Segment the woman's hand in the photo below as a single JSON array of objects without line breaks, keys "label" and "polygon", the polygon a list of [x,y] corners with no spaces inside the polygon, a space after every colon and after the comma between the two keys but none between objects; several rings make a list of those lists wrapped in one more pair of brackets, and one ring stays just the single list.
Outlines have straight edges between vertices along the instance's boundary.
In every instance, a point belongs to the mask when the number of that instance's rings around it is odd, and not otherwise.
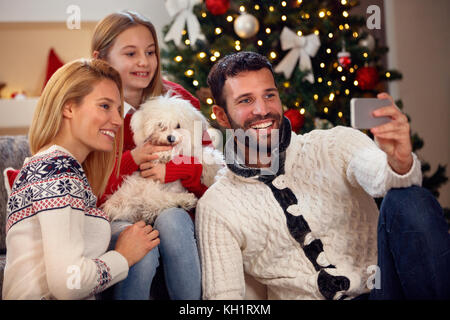
[{"label": "woman's hand", "polygon": [[120,234],[116,243],[115,250],[124,256],[128,262],[129,267],[130,267],[142,259],[146,254],[160,243],[159,234],[157,230],[153,230],[152,226],[146,225],[144,221],[140,221],[125,228]]}]

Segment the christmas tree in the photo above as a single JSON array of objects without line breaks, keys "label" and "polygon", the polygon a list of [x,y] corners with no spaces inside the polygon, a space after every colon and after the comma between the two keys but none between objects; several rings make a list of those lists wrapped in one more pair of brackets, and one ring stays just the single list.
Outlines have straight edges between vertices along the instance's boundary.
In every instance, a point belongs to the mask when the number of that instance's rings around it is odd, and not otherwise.
[{"label": "christmas tree", "polygon": [[[170,14],[174,16],[172,23],[163,29],[167,47],[162,51],[163,67],[168,76],[182,85],[201,100],[202,110],[215,126],[215,117],[211,110],[213,99],[206,82],[208,73],[214,63],[222,56],[239,51],[254,51],[266,56],[272,62],[285,114],[290,119],[293,129],[298,133],[304,133],[317,128],[329,128],[339,125],[350,126],[350,99],[357,97],[376,97],[377,93],[386,91],[386,82],[402,79],[401,73],[396,70],[387,70],[381,61],[389,48],[379,45],[379,41],[372,36],[366,26],[367,17],[354,15],[350,11],[360,3],[354,0],[243,0],[239,1],[221,0],[185,0],[185,6],[181,8],[176,6],[182,2],[169,0],[166,4]],[[435,173],[430,176],[424,174],[423,185],[438,197],[438,188],[447,181],[445,167],[439,166]],[[414,132],[412,138],[414,152],[423,146],[423,140]],[[431,167],[422,160],[422,172],[427,173]],[[404,108],[400,99],[396,106]]]}]

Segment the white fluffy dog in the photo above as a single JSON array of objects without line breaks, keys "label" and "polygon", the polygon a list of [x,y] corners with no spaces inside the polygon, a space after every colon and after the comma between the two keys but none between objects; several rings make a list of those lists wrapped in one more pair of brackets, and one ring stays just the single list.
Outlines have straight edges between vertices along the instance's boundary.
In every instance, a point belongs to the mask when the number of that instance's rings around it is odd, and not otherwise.
[{"label": "white fluffy dog", "polygon": [[[163,96],[152,98],[140,106],[139,110],[134,113],[131,120],[131,127],[134,134],[134,140],[137,147],[148,141],[155,145],[173,145],[173,150],[158,153],[159,157],[156,161],[162,163],[167,163],[177,155],[195,156],[203,166],[201,181],[207,187],[213,184],[215,175],[225,165],[222,153],[211,147],[202,147],[202,133],[209,126],[204,116],[187,101],[177,96],[173,96],[169,93]],[[179,180],[170,183],[162,184],[149,178],[142,178],[139,171],[125,178],[121,186],[103,205],[104,210],[112,220],[124,220],[132,222],[144,220],[148,223],[152,223],[160,212],[167,208],[178,207],[189,210],[196,206],[197,199],[193,193],[189,193],[182,185]]]}]

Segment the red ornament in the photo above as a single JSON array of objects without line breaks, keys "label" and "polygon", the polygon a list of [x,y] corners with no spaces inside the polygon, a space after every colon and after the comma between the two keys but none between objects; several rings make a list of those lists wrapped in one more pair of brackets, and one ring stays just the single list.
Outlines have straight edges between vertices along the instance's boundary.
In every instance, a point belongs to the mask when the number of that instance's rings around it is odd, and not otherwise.
[{"label": "red ornament", "polygon": [[338,61],[341,66],[346,69],[350,66],[352,62],[351,60],[351,56],[349,52],[346,51],[342,51],[338,53]]},{"label": "red ornament", "polygon": [[304,115],[303,115],[296,109],[290,109],[284,113],[284,117],[285,115],[290,121],[292,129],[292,131],[297,132],[301,129],[304,123]]},{"label": "red ornament", "polygon": [[378,83],[379,81],[379,77],[377,69],[375,67],[365,66],[367,67],[362,67],[358,69],[356,75],[356,79],[358,82],[358,87],[363,90],[373,90]]},{"label": "red ornament", "polygon": [[230,0],[207,0],[205,1],[206,7],[213,15],[221,15],[225,14],[228,10],[230,6]]},{"label": "red ornament", "polygon": [[346,69],[349,67],[352,62],[351,58],[351,54],[347,51],[346,50],[345,42],[343,39],[342,44],[342,50],[338,53],[337,58],[338,56],[338,61],[340,65],[341,66]]}]

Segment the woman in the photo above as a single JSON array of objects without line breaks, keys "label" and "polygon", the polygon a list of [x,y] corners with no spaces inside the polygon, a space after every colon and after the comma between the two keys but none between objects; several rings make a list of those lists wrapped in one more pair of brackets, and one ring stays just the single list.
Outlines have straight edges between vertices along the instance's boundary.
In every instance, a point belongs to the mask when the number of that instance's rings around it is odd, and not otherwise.
[{"label": "woman", "polygon": [[[109,15],[99,22],[95,28],[91,47],[93,57],[105,60],[118,70],[123,80],[125,107],[129,109],[124,120],[124,150],[121,160],[119,177],[111,176],[104,195],[98,204],[103,203],[108,195],[117,190],[124,178],[139,169],[142,176],[165,183],[179,180],[191,192],[200,197],[207,188],[199,179],[191,179],[195,174],[195,166],[187,164],[176,165],[172,162],[155,165],[151,162],[154,152],[171,149],[167,146],[156,146],[149,143],[136,147],[133,141],[133,134],[130,127],[130,120],[133,113],[147,98],[160,95],[170,90],[192,103],[196,108],[200,107],[199,101],[179,85],[162,79],[159,47],[154,25],[141,15],[127,11]],[[153,250],[139,263],[130,269],[128,278],[113,288],[113,299],[148,299],[152,282],[161,256],[167,290],[171,299],[201,299],[201,274],[193,221],[187,212],[179,208],[172,208],[162,212],[155,221],[154,228],[159,231],[161,242],[157,249]],[[111,244],[113,245],[117,236],[130,223],[125,221],[112,221],[113,236]]]},{"label": "woman", "polygon": [[15,181],[8,202],[7,241],[7,260],[4,277],[3,299],[92,299],[98,293],[126,277],[128,269],[159,243],[158,232],[141,221],[124,231],[118,240],[114,250],[106,252],[110,239],[111,229],[106,215],[96,207],[97,196],[102,194],[115,161],[115,154],[121,151],[123,100],[120,75],[105,62],[97,60],[77,60],[62,67],[51,77],[44,90],[37,105],[29,133],[30,150],[33,156],[25,160],[24,165]]}]

